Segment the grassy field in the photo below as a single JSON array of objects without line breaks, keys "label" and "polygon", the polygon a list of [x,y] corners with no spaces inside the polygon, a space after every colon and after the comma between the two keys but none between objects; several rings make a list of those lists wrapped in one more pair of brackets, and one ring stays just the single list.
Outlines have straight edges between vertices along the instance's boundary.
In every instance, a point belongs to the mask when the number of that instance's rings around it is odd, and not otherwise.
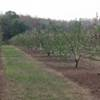
[{"label": "grassy field", "polygon": [[81,88],[74,83],[66,79],[66,80],[61,77],[56,75],[55,73],[51,73],[45,70],[43,64],[30,57],[23,52],[16,48],[12,46],[3,46],[2,48],[3,58],[5,70],[5,74],[7,81],[7,100],[91,100],[93,99],[89,97],[88,91],[82,88]]}]

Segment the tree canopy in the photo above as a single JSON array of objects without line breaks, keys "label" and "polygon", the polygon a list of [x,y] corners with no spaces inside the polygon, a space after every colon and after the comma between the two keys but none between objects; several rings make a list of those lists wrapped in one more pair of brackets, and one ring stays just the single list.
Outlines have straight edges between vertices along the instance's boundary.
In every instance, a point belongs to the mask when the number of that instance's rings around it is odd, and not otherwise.
[{"label": "tree canopy", "polygon": [[2,14],[0,17],[0,25],[1,31],[3,34],[3,41],[7,41],[8,40],[13,36],[20,33],[25,32],[25,31],[27,28],[27,27],[19,18],[19,14],[18,16],[15,12],[11,11],[6,12],[3,16]]}]

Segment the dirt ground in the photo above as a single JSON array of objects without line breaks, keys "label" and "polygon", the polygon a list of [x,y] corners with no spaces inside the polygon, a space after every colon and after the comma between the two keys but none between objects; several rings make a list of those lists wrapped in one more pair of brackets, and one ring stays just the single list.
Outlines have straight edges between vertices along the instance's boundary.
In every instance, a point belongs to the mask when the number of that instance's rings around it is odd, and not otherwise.
[{"label": "dirt ground", "polygon": [[26,52],[34,57],[38,60],[43,62],[45,64],[50,68],[55,69],[55,70],[60,72],[66,77],[80,85],[80,86],[90,89],[90,92],[100,100],[100,61],[94,61],[89,59],[83,58],[82,57],[79,63],[79,68],[77,69],[74,68],[75,64],[74,60],[70,59],[70,60],[63,58],[62,59],[58,57],[53,57],[55,56],[48,57],[48,56],[44,54],[39,51],[33,50],[25,50]]},{"label": "dirt ground", "polygon": [[3,63],[1,57],[1,50],[0,53],[0,100],[5,100],[6,96],[5,98],[5,94],[6,88],[5,89],[6,83],[4,73]]}]

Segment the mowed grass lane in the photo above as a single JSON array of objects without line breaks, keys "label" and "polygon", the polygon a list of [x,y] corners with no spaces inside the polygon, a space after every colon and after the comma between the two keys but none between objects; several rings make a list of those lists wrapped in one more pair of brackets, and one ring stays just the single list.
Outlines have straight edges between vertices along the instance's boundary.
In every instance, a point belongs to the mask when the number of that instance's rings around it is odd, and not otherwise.
[{"label": "mowed grass lane", "polygon": [[7,84],[6,89],[7,87],[7,100],[92,100],[88,95],[87,91],[83,89],[78,87],[77,85],[73,83],[68,80],[65,80],[61,77],[60,77],[53,73],[48,72],[45,70],[44,69],[44,65],[37,61],[33,59],[20,50],[12,46],[3,46],[2,49],[4,65],[5,73]]}]

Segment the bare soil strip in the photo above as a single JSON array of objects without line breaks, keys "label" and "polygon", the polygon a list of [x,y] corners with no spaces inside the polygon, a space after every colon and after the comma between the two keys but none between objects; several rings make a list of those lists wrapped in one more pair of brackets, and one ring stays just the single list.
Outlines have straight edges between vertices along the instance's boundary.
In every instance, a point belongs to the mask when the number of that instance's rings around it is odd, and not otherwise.
[{"label": "bare soil strip", "polygon": [[95,61],[87,59],[83,59],[83,57],[80,62],[79,67],[77,70],[74,68],[74,62],[73,60],[69,60],[69,61],[65,59],[61,59],[58,57],[49,57],[39,51],[31,50],[25,50],[27,53],[34,57],[38,60],[43,62],[45,64],[50,68],[54,69],[59,72],[60,72],[66,77],[80,85],[80,86],[90,89],[90,92],[97,98],[99,99],[97,100],[100,100],[100,63],[99,61]]},{"label": "bare soil strip", "polygon": [[5,93],[6,87],[5,89],[6,83],[4,74],[3,61],[2,63],[2,58],[1,49],[0,51],[0,100],[5,100],[6,96],[5,98]]}]

